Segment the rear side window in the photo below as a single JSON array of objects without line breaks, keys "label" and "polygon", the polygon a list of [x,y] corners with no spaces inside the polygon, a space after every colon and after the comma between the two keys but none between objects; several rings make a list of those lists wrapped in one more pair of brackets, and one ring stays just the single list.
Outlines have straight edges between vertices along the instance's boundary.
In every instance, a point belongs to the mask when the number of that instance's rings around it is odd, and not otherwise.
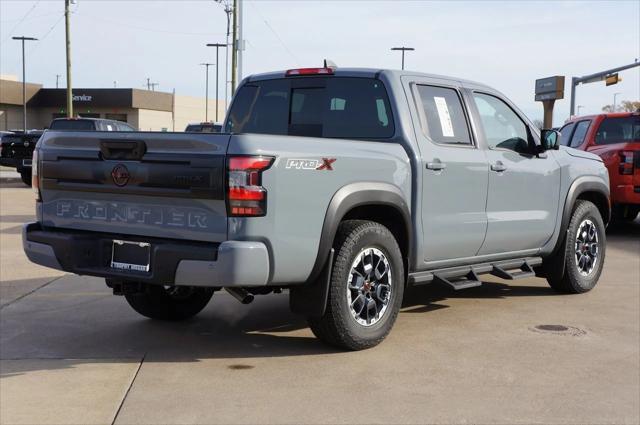
[{"label": "rear side window", "polygon": [[244,85],[237,94],[230,110],[225,132],[291,135],[332,138],[362,138],[367,139],[390,138],[394,133],[394,126],[388,97],[384,86],[381,81],[371,78],[328,77],[324,78],[290,78],[252,82]]},{"label": "rear side window", "polygon": [[605,118],[601,123],[597,131],[595,140],[596,144],[603,145],[603,144],[626,143],[633,142],[640,143],[640,116],[628,116],[630,117],[610,118]]},{"label": "rear side window", "polygon": [[427,131],[430,137],[435,143],[446,144],[454,144],[471,145],[472,143],[466,117],[464,111],[460,98],[456,90],[449,88],[422,85],[418,85],[418,90],[427,122]]},{"label": "rear side window", "polygon": [[586,120],[587,121],[581,121],[576,124],[575,130],[571,139],[569,146],[572,147],[578,147],[582,145],[590,125],[590,121]]},{"label": "rear side window", "polygon": [[569,123],[560,129],[561,137],[560,143],[565,146],[569,146],[570,144],[572,132],[575,126],[575,123]]},{"label": "rear side window", "polygon": [[82,120],[56,120],[51,123],[50,130],[61,130],[84,131],[94,131],[94,125],[92,121]]}]

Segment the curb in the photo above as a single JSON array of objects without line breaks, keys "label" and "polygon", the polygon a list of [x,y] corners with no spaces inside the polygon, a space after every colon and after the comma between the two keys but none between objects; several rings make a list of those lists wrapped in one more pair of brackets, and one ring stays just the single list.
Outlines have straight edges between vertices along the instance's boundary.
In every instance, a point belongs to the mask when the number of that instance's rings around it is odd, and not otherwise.
[{"label": "curb", "polygon": [[21,175],[16,172],[11,172],[3,171],[1,172],[0,173],[0,183],[6,184],[13,183],[22,183]]}]

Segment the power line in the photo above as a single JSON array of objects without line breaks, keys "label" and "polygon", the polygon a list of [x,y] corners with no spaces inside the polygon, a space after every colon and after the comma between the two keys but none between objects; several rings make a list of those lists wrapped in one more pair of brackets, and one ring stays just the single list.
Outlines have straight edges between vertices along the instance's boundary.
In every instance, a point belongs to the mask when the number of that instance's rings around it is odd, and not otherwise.
[{"label": "power line", "polygon": [[301,63],[299,59],[287,46],[282,39],[275,30],[269,23],[261,12],[251,3],[249,3],[252,7],[254,11],[258,13],[262,19],[265,25],[274,35],[288,54],[294,59],[299,66]]},{"label": "power line", "polygon": [[143,31],[169,34],[176,35],[198,36],[223,35],[225,33],[218,33],[196,32],[182,32],[156,29],[152,28],[142,27],[135,25],[126,24],[121,22],[103,18],[103,17],[96,16],[83,13],[82,15],[90,18],[104,21],[106,23]]},{"label": "power line", "polygon": [[33,5],[18,22],[11,30],[6,38],[0,44],[2,44],[11,38],[11,37],[20,24],[26,19],[29,15],[37,6],[40,2],[42,0],[37,0]]}]

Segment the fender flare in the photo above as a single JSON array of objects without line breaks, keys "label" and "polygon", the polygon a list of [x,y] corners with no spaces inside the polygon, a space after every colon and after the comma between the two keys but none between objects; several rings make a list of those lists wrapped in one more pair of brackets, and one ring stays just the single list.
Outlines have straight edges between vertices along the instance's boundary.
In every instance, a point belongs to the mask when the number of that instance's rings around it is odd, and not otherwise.
[{"label": "fender flare", "polygon": [[601,178],[593,176],[583,176],[576,179],[571,185],[565,198],[558,237],[552,250],[547,257],[548,260],[543,263],[543,272],[542,276],[555,279],[560,279],[564,275],[565,263],[565,253],[566,235],[568,227],[575,204],[580,195],[589,192],[600,194],[607,200],[606,205],[606,216],[602,217],[606,226],[611,216],[610,194],[609,187]]},{"label": "fender flare", "polygon": [[398,187],[391,184],[379,182],[359,182],[346,185],[339,189],[333,196],[326,211],[315,263],[305,284],[293,286],[290,290],[290,309],[295,313],[316,317],[322,316],[325,311],[334,250],[333,243],[340,223],[347,213],[354,208],[366,205],[381,205],[390,206],[400,213],[403,218],[405,230],[407,237],[407,259],[410,258],[411,242],[411,217],[409,207],[401,191]]},{"label": "fender flare", "polygon": [[307,281],[311,281],[317,277],[325,263],[331,249],[340,223],[347,212],[356,207],[367,205],[384,205],[392,207],[398,211],[403,217],[405,229],[408,239],[408,250],[411,250],[411,216],[409,207],[400,189],[396,186],[388,183],[378,182],[358,182],[343,186],[334,194],[326,210],[316,260]]}]

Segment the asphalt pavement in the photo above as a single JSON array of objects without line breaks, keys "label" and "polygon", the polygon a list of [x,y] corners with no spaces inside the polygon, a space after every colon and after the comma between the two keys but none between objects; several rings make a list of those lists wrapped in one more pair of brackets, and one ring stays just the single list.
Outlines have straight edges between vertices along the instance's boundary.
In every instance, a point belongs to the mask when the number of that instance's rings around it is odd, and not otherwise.
[{"label": "asphalt pavement", "polygon": [[640,423],[640,221],[609,228],[606,267],[597,288],[583,295],[558,295],[541,279],[531,278],[508,283],[489,276],[481,287],[458,292],[432,285],[410,290],[392,333],[380,346],[361,352],[339,352],[315,340],[302,318],[289,312],[287,293],[259,297],[247,307],[224,293],[216,293],[207,308],[194,319],[180,323],[159,323],[138,316],[121,297],[113,296],[100,278],[74,276],[30,264],[23,254],[19,236],[22,224],[33,219],[33,192],[20,183],[1,183],[0,195],[0,424],[286,423],[499,423],[503,424],[564,423],[569,424]]}]

